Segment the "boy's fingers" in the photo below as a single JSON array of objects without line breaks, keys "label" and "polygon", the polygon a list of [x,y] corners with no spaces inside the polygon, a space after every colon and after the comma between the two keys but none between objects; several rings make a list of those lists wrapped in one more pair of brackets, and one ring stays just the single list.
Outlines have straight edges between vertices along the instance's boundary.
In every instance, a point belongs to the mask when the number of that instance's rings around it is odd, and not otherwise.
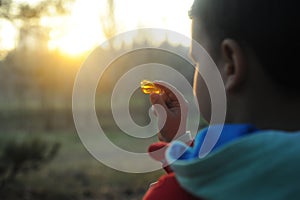
[{"label": "boy's fingers", "polygon": [[162,130],[164,126],[167,119],[168,113],[170,112],[166,104],[161,95],[155,94],[151,94],[150,97],[151,103],[153,104],[152,107],[154,109],[154,113],[157,118],[158,116],[158,126],[159,130]]},{"label": "boy's fingers", "polygon": [[162,106],[167,110],[167,106],[161,95],[160,95],[153,93],[150,95],[150,100],[152,105],[158,104]]},{"label": "boy's fingers", "polygon": [[161,88],[164,92],[163,97],[169,99],[169,101],[177,101],[181,104],[186,104],[187,102],[182,93],[176,88],[172,85],[166,82],[162,81],[154,81],[155,84]]}]

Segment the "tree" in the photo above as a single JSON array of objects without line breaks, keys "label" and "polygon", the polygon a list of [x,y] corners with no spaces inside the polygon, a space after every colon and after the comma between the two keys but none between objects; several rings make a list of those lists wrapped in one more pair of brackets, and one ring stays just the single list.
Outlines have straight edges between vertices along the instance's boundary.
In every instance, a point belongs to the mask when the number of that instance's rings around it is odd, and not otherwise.
[{"label": "tree", "polygon": [[18,3],[11,0],[0,0],[0,19],[9,21],[13,25],[17,31],[19,36],[18,43],[18,48],[27,48],[26,41],[29,36],[34,38],[40,41],[47,41],[51,27],[43,27],[40,22],[41,18],[46,16],[50,17],[66,15],[70,12],[70,4],[74,2],[74,0],[42,0],[38,3],[33,5],[28,3]]},{"label": "tree", "polygon": [[5,146],[1,148],[0,159],[0,190],[6,185],[4,184],[14,181],[16,176],[21,173],[27,173],[31,171],[36,171],[46,164],[50,162],[57,154],[60,148],[60,143],[50,143],[42,140],[38,138],[33,139],[20,142],[12,141],[8,142]]},{"label": "tree", "polygon": [[102,29],[104,34],[106,38],[109,38],[115,35],[117,31],[117,27],[115,17],[115,7],[114,0],[107,0],[107,12],[105,16],[102,16],[101,21],[102,25]]},{"label": "tree", "polygon": [[[19,3],[13,0],[0,0],[0,21],[3,20],[12,24],[18,33],[18,38],[15,49],[10,52],[0,66],[0,73],[7,73],[0,77],[2,84],[8,87],[1,89],[8,93],[9,98],[1,100],[17,109],[27,109],[34,101],[34,105],[41,103],[42,109],[49,112],[46,119],[47,127],[51,126],[54,117],[52,105],[55,94],[57,90],[55,87],[60,79],[58,68],[62,66],[61,60],[58,56],[49,52],[48,47],[49,34],[54,27],[41,23],[43,18],[48,17],[48,18],[67,15],[71,10],[71,4],[76,0],[42,0],[38,3],[32,4],[25,2]],[[57,63],[60,61],[59,67]]]}]

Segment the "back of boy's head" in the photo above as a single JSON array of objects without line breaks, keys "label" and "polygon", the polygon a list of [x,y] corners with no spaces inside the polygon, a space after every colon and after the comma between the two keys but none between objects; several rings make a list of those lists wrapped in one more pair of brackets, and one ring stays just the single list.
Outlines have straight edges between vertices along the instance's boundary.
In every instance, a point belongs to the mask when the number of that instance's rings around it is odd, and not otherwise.
[{"label": "back of boy's head", "polygon": [[300,47],[300,14],[297,1],[295,0],[206,0],[195,0],[190,12],[191,18],[199,18],[209,36],[213,46],[213,49],[218,50],[222,41],[226,38],[230,38],[235,40],[244,48],[250,48],[254,53],[263,67],[266,74],[280,86],[287,90],[295,92],[300,90],[300,84],[298,80],[300,73],[298,61],[300,57],[299,51]]}]

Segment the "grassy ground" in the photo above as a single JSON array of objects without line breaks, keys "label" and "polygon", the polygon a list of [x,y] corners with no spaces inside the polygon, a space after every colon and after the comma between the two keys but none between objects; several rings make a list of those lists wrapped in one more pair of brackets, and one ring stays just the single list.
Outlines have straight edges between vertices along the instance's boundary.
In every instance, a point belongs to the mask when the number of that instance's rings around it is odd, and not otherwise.
[{"label": "grassy ground", "polygon": [[[22,174],[18,175],[15,181],[6,185],[0,192],[0,199],[44,199],[46,200],[55,199],[59,200],[78,199],[88,200],[97,199],[105,200],[116,199],[120,200],[141,199],[148,187],[150,183],[155,181],[163,172],[159,171],[143,174],[130,174],[121,172],[108,168],[92,157],[83,146],[75,132],[56,132],[54,133],[35,133],[37,134],[12,133],[0,134],[0,145],[2,146],[10,140],[17,140],[21,141],[33,137],[38,137],[50,142],[58,141],[61,145],[61,149],[55,159],[38,171],[31,172],[28,174]],[[115,136],[116,141],[118,136]]]}]

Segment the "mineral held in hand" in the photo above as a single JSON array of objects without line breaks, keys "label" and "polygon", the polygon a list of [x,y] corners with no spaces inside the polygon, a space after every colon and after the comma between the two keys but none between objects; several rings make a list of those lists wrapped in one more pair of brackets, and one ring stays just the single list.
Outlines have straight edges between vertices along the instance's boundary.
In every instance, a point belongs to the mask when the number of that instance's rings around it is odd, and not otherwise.
[{"label": "mineral held in hand", "polygon": [[144,81],[141,81],[140,85],[141,89],[144,94],[153,94],[151,93],[159,94],[163,91],[158,87],[151,81],[147,80],[142,80]]}]

